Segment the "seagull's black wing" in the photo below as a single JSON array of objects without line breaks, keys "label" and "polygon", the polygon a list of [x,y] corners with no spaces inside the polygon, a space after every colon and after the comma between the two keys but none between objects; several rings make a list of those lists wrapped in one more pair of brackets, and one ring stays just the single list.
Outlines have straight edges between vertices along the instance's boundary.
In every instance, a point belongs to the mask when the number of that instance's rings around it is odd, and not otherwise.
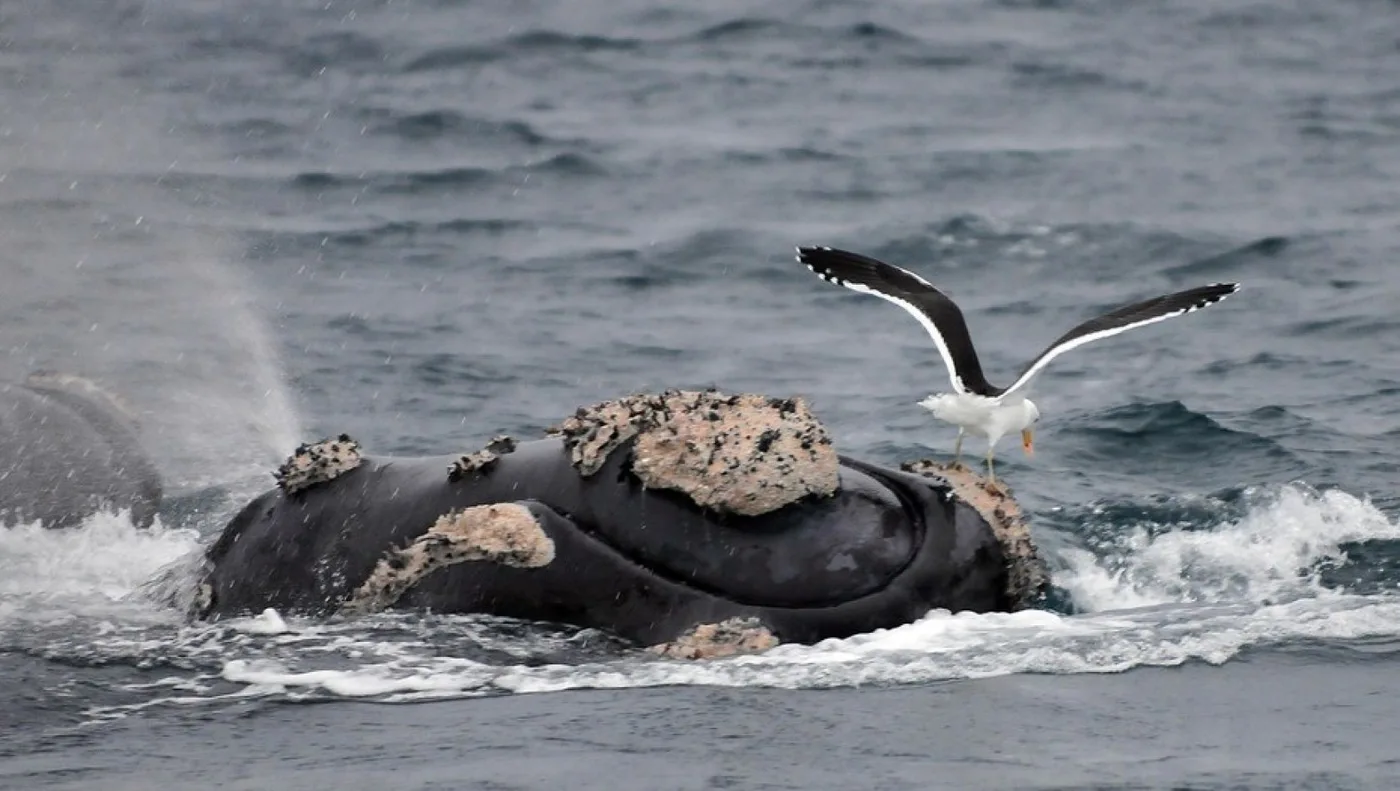
[{"label": "seagull's black wing", "polygon": [[955,392],[997,397],[1002,391],[986,382],[962,312],[955,303],[926,280],[911,272],[863,255],[827,247],[798,247],[797,259],[824,280],[864,294],[871,294],[898,305],[915,317],[931,336],[948,370]]},{"label": "seagull's black wing", "polygon": [[1016,380],[1002,394],[1009,394],[1026,385],[1030,379],[1056,357],[1070,350],[1094,341],[1114,336],[1125,331],[1189,313],[1218,302],[1239,290],[1238,283],[1218,283],[1156,297],[1122,307],[1111,312],[1084,322],[1070,330],[1053,342],[1029,364]]}]

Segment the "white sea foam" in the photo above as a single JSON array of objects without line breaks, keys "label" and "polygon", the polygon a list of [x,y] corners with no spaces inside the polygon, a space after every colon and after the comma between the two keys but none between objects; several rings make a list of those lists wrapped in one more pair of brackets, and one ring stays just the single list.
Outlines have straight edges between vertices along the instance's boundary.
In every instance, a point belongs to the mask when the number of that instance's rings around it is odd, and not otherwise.
[{"label": "white sea foam", "polygon": [[1180,526],[1163,533],[1146,525],[1121,528],[1111,550],[1097,554],[1071,547],[1061,551],[1069,572],[1057,575],[1056,583],[1069,592],[1080,609],[1096,611],[1181,603],[1240,602],[1261,604],[1323,591],[1317,572],[1345,561],[1343,545],[1352,541],[1400,539],[1400,528],[1369,502],[1338,490],[1318,492],[1298,484],[1252,495],[1253,504],[1242,519],[1202,529]]},{"label": "white sea foam", "polygon": [[0,527],[0,646],[6,637],[37,624],[79,621],[168,619],[171,615],[132,599],[131,594],[159,569],[198,549],[199,535],[192,529],[167,529],[158,521],[149,529],[136,529],[126,512],[96,514],[74,529],[50,530],[37,523]]},{"label": "white sea foam", "polygon": [[1347,594],[1326,589],[1319,580],[1319,569],[1344,562],[1343,544],[1356,541],[1400,539],[1400,529],[1370,503],[1340,491],[1316,492],[1299,485],[1260,495],[1241,519],[1210,526],[1183,525],[1162,533],[1145,526],[1127,527],[1111,552],[1099,555],[1075,548],[1064,549],[1059,581],[1085,613],[1073,616],[1041,611],[1000,614],[934,612],[915,623],[809,646],[785,645],[764,654],[705,662],[622,660],[578,665],[492,666],[449,656],[411,654],[331,672],[233,660],[224,666],[225,681],[396,701],[503,692],[539,692],[583,688],[622,688],[690,684],[800,688],[909,683],[1021,673],[1111,673],[1148,665],[1174,665],[1193,660],[1222,664],[1247,647],[1310,639],[1339,641],[1400,634],[1400,596]]},{"label": "white sea foam", "polygon": [[[1318,571],[1345,562],[1344,545],[1355,541],[1400,539],[1400,529],[1368,502],[1345,493],[1289,486],[1251,495],[1242,517],[1213,524],[1127,526],[1096,552],[1069,547],[1057,551],[1057,580],[1082,612],[1071,616],[1047,611],[987,614],[934,612],[911,624],[806,646],[785,645],[760,655],[696,662],[630,656],[570,664],[538,664],[575,637],[506,635],[478,618],[393,614],[351,621],[317,621],[271,612],[209,624],[190,624],[132,593],[154,571],[185,556],[199,546],[193,532],[161,529],[140,532],[116,517],[95,518],[79,530],[56,532],[29,526],[0,532],[0,645],[40,639],[44,654],[91,653],[144,665],[154,655],[173,671],[162,670],[162,687],[147,689],[141,702],[91,712],[98,719],[153,705],[151,694],[172,705],[266,697],[363,699],[396,702],[490,694],[697,684],[797,688],[900,684],[1023,673],[1114,673],[1140,666],[1229,661],[1245,648],[1307,640],[1342,642],[1400,635],[1400,597],[1387,592],[1352,593],[1325,588]],[[38,623],[64,625],[47,636],[19,638]]]},{"label": "white sea foam", "polygon": [[910,625],[810,646],[783,646],[763,654],[703,662],[621,660],[575,665],[495,666],[451,656],[416,654],[346,669],[313,669],[317,663],[300,656],[294,668],[284,661],[229,660],[221,673],[222,680],[278,692],[294,689],[355,698],[373,697],[391,702],[506,692],[525,693],[587,688],[633,688],[678,685],[700,685],[809,688],[916,683],[1023,673],[1113,673],[1148,665],[1169,666],[1192,660],[1221,664],[1250,646],[1302,639],[1344,640],[1396,634],[1400,619],[1400,601],[1336,595],[1253,608],[1234,605],[1176,613],[1146,610],[1107,615],[1067,616],[1041,612],[994,615],[936,612]]}]

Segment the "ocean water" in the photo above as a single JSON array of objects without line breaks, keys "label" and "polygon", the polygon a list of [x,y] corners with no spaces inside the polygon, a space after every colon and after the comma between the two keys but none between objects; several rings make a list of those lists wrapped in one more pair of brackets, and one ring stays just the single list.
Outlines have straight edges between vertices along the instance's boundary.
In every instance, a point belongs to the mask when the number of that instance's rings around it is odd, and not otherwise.
[{"label": "ocean water", "polygon": [[[136,406],[170,499],[155,529],[138,532],[118,513],[59,534],[31,524],[0,529],[0,786],[15,789],[135,788],[1393,788],[1400,776],[1392,679],[1400,666],[1400,501],[1394,490],[1400,433],[1400,8],[1381,0],[1115,3],[1101,0],[710,3],[267,0],[8,0],[0,14],[0,376],[56,367],[101,378]],[[407,614],[322,623],[275,612],[211,625],[185,623],[159,594],[299,441],[347,431],[377,454],[472,451],[498,432],[531,437],[581,405],[639,390],[703,386],[807,398],[843,452],[882,463],[950,453],[954,434],[915,405],[948,380],[922,328],[892,305],[824,284],[792,260],[795,244],[843,246],[919,270],[962,304],[990,378],[1005,384],[1052,336],[1101,310],[1167,290],[1237,279],[1245,288],[1219,306],[1061,356],[1034,385],[1043,416],[1030,460],[1006,442],[997,466],[1028,513],[1057,585],[1046,608],[1006,616],[937,612],[901,628],[708,663],[657,661],[598,632],[490,619]]]}]

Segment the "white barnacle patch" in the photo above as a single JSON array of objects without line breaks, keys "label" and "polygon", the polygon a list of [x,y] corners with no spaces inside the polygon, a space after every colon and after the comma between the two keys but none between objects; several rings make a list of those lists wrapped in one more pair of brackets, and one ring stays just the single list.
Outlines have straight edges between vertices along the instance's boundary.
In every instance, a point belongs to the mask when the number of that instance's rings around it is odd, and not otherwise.
[{"label": "white barnacle patch", "polygon": [[364,614],[391,607],[408,590],[435,570],[465,562],[492,562],[519,568],[540,568],[554,561],[555,553],[554,544],[529,509],[517,503],[500,503],[470,507],[443,515],[423,534],[406,547],[391,549],[379,562],[369,577],[341,607],[341,613]]},{"label": "white barnacle patch", "polygon": [[506,435],[500,435],[490,440],[484,449],[471,454],[464,455],[455,460],[448,468],[448,481],[455,482],[475,472],[483,471],[493,466],[500,456],[513,452],[516,448],[516,443],[514,439]]},{"label": "white barnacle patch", "polygon": [[612,451],[635,437],[632,470],[648,487],[681,491],[699,506],[751,517],[770,512],[811,495],[828,496],[837,491],[840,461],[824,428],[801,399],[777,399],[753,394],[727,395],[714,391],[672,391],[656,395],[636,395],[582,409],[551,431],[562,436],[576,468],[586,476],[598,471]]},{"label": "white barnacle patch", "polygon": [[562,437],[566,447],[570,451],[572,464],[584,476],[590,476],[603,466],[611,452],[632,438],[651,420],[652,413],[658,407],[657,396],[643,395],[631,396],[580,408],[573,415],[547,431],[551,435]]},{"label": "white barnacle patch", "polygon": [[776,636],[755,617],[735,617],[716,623],[700,624],[673,641],[652,646],[647,650],[665,657],[677,659],[708,659],[766,651],[777,646],[780,642]]},{"label": "white barnacle patch", "polygon": [[924,460],[901,463],[901,470],[945,483],[951,489],[944,497],[956,497],[974,508],[988,524],[1001,547],[1007,564],[1007,595],[1019,607],[1028,606],[1044,589],[1049,580],[1048,570],[1033,541],[1023,513],[1006,485],[1002,481],[991,482],[965,465]]},{"label": "white barnacle patch", "polygon": [[342,434],[335,438],[299,446],[289,458],[274,474],[279,486],[289,494],[304,490],[314,485],[332,480],[359,466],[362,461],[359,445],[346,434]]}]

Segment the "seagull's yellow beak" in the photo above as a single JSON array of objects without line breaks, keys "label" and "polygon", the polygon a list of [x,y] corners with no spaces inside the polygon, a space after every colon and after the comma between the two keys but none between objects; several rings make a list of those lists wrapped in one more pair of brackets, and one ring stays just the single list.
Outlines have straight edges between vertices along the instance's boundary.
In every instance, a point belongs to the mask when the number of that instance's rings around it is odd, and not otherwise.
[{"label": "seagull's yellow beak", "polygon": [[1026,428],[1021,431],[1023,450],[1027,456],[1033,456],[1033,432],[1031,428]]}]

